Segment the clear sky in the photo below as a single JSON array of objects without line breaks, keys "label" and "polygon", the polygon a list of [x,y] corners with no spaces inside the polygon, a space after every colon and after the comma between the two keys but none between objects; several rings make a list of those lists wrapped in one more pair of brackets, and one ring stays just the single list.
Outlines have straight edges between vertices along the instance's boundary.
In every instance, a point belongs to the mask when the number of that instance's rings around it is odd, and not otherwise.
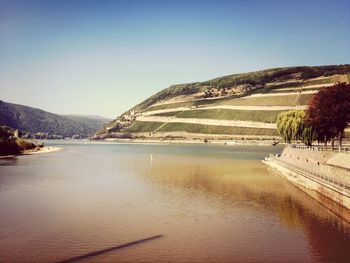
[{"label": "clear sky", "polygon": [[350,0],[337,1],[305,0],[215,1],[131,1],[76,1],[30,1],[0,0],[0,100],[41,108],[54,113],[94,114],[109,117],[115,117],[154,93],[173,84],[206,80],[224,75],[273,67],[303,65],[350,64]]}]

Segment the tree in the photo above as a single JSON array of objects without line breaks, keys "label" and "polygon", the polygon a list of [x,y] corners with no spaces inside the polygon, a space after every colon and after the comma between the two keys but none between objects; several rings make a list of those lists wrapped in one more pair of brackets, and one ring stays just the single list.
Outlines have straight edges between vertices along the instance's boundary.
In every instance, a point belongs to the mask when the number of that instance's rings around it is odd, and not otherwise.
[{"label": "tree", "polygon": [[337,137],[338,137],[340,146],[341,146],[345,128],[347,127],[350,121],[350,84],[344,83],[339,83],[335,85],[321,90],[313,96],[306,111],[306,115],[305,117],[306,121],[317,133],[317,139],[324,142],[327,146],[327,142]]},{"label": "tree", "polygon": [[283,112],[278,115],[277,122],[277,128],[278,132],[285,142],[290,143],[292,139],[292,137],[291,118],[294,114],[290,111],[286,112]]},{"label": "tree", "polygon": [[315,133],[313,129],[305,122],[305,112],[302,110],[290,110],[290,111],[279,113],[277,120],[277,129],[279,133],[285,142],[289,143],[294,140],[299,140],[303,141],[307,145],[311,145],[311,144],[315,137]]}]

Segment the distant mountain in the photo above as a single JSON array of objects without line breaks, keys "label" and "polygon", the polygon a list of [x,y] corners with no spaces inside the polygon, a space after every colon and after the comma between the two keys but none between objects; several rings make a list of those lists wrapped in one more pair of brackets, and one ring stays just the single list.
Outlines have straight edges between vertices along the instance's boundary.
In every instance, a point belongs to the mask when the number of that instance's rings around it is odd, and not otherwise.
[{"label": "distant mountain", "polygon": [[102,117],[103,116],[93,115],[88,115],[72,114],[64,114],[59,116],[63,116],[74,119],[85,118],[100,120],[106,121],[107,120],[111,120],[113,119]]},{"label": "distant mountain", "polygon": [[156,93],[118,117],[96,133],[94,138],[98,139],[115,138],[168,139],[174,138],[189,139],[218,138],[273,138],[278,137],[275,123],[279,113],[292,109],[305,109],[312,96],[321,89],[333,85],[338,82],[350,82],[350,64],[346,65],[308,66],[276,68],[219,77],[207,81],[173,85]]},{"label": "distant mountain", "polygon": [[67,115],[60,115],[47,112],[43,110],[22,105],[5,102],[0,100],[0,124],[32,134],[39,134],[46,135],[49,137],[73,137],[73,136],[82,138],[90,136],[106,124],[106,123],[111,120],[97,116]]}]

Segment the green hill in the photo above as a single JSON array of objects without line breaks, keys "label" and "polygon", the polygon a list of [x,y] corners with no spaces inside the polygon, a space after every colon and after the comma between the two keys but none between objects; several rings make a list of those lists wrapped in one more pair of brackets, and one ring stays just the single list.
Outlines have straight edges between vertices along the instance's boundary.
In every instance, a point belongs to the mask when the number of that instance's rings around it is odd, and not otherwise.
[{"label": "green hill", "polygon": [[4,125],[16,129],[20,130],[29,134],[44,137],[55,138],[76,136],[77,137],[89,137],[106,124],[110,120],[99,117],[91,116],[67,115],[67,116],[50,113],[43,110],[17,104],[8,103],[0,100],[0,125]]},{"label": "green hill", "polygon": [[96,139],[123,137],[159,138],[180,137],[194,138],[203,135],[211,134],[220,136],[224,135],[277,137],[274,123],[279,112],[295,108],[304,109],[315,92],[323,88],[339,82],[349,82],[350,76],[350,65],[331,65],[327,66],[307,67],[309,66],[278,68],[270,69],[253,72],[229,75],[202,82],[173,85],[155,94],[129,110],[97,132],[95,136]]}]

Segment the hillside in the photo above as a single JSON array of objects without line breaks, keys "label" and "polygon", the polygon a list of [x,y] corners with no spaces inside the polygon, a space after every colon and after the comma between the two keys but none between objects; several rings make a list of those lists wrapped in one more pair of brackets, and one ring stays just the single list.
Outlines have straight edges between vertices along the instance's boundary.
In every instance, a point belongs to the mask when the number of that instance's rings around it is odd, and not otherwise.
[{"label": "hillside", "polygon": [[46,138],[76,137],[83,138],[90,136],[106,124],[110,120],[99,117],[92,116],[68,115],[67,116],[50,113],[43,110],[22,105],[9,103],[0,100],[0,125],[4,125],[28,133],[28,137],[35,136]]},{"label": "hillside", "polygon": [[157,93],[129,110],[107,125],[93,136],[97,139],[114,138],[155,138],[161,139],[168,138],[202,139],[209,136],[215,138],[273,138],[277,137],[275,122],[279,113],[290,109],[304,109],[311,98],[318,90],[339,82],[349,82],[350,76],[350,65],[331,65],[331,66],[278,68],[246,73],[229,75],[202,82],[173,85]]}]

